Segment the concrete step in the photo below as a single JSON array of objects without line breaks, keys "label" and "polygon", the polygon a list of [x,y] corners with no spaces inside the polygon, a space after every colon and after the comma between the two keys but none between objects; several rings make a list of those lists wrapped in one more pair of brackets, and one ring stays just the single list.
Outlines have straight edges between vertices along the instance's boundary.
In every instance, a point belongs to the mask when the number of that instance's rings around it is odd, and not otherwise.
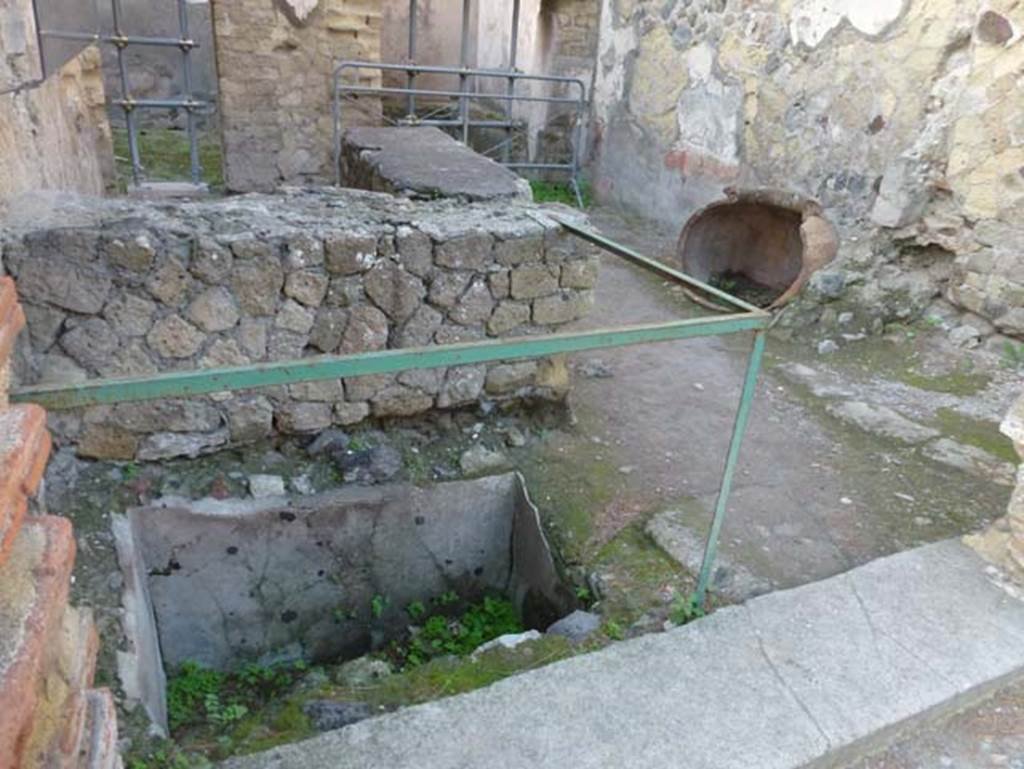
[{"label": "concrete step", "polygon": [[[75,630],[65,624],[68,614],[68,593],[75,549],[70,520],[45,516],[27,519],[15,538],[7,561],[0,565],[0,715],[0,769],[11,769],[36,765],[38,754],[49,751],[50,744],[36,728],[49,717],[44,707],[54,693],[46,690],[53,681],[49,676],[60,655],[54,649]],[[61,710],[53,718],[64,718]]]},{"label": "concrete step", "polygon": [[1024,674],[1024,602],[1000,583],[994,570],[958,541],[948,541],[875,561],[841,576],[791,590],[765,595],[670,632],[643,637],[517,676],[480,691],[399,711],[303,742],[227,762],[224,769],[373,769],[497,767],[504,769],[605,769],[609,767],[711,769],[789,769],[840,765],[884,745],[899,729],[965,704]]}]

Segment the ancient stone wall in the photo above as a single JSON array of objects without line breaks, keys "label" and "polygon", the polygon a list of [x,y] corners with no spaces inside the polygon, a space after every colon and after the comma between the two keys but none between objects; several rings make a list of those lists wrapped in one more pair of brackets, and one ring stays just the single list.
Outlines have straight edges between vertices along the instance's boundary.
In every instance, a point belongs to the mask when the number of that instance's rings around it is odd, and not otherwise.
[{"label": "ancient stone wall", "polygon": [[[219,85],[219,99],[226,185],[233,191],[268,191],[283,183],[330,182],[335,178],[332,166],[332,74],[335,63],[345,59],[380,60],[380,0],[264,0],[258,3],[247,0],[219,0],[213,4],[213,22]],[[346,108],[346,125],[374,124],[377,110],[359,110]],[[364,73],[369,83],[379,83],[378,73]]]},{"label": "ancient stone wall", "polygon": [[38,491],[50,451],[45,412],[35,405],[8,405],[6,373],[10,354],[24,319],[11,278],[0,278],[0,714],[0,767],[7,769],[40,769],[59,766],[71,769],[113,769],[119,765],[115,707],[109,691],[92,689],[98,642],[90,610],[69,606],[68,595],[76,544],[68,519],[28,513],[29,501]]},{"label": "ancient stone wall", "polygon": [[[600,4],[597,0],[547,0],[541,4],[541,44],[543,48],[537,70],[543,74],[577,78],[585,84],[589,98],[593,83],[598,43]],[[535,161],[543,162],[563,162],[572,155],[576,117],[573,105],[545,105],[541,120],[542,128],[536,141]],[[575,97],[578,92],[573,88],[558,87],[546,89],[548,95]],[[587,134],[584,130],[579,135],[584,146],[578,148],[581,162],[585,159]]]},{"label": "ancient stone wall", "polygon": [[668,3],[604,0],[594,104],[597,190],[604,198],[617,200],[675,226],[730,186],[780,188],[820,200],[844,236],[837,265],[818,279],[816,302],[842,297],[868,309],[881,322],[914,316],[940,293],[1011,334],[1019,334],[1024,295],[1020,260],[1024,217],[1024,135],[1013,127],[1024,119],[1019,80],[1024,54],[1024,8],[1011,0],[875,0],[858,4],[827,0],[678,0]]},{"label": "ancient stone wall", "polygon": [[105,112],[105,98],[98,50],[92,46],[43,81],[31,0],[0,0],[0,215],[7,200],[23,191],[43,188],[71,190],[101,195],[112,175],[113,157],[109,126]]},{"label": "ancient stone wall", "polygon": [[966,538],[967,543],[974,548],[984,557],[1001,568],[1016,581],[1024,584],[1024,393],[1015,403],[1001,425],[1001,430],[1013,443],[1021,459],[1016,488],[1012,494],[1006,516],[998,520],[987,531]]},{"label": "ancient stone wall", "polygon": [[[453,201],[414,202],[375,193],[324,190],[167,206],[112,201],[56,206],[46,223],[38,218],[9,237],[2,254],[6,269],[18,279],[29,323],[14,373],[19,382],[74,382],[82,379],[286,360],[327,353],[347,353],[547,332],[584,315],[591,305],[598,263],[591,247],[571,237],[533,204],[507,200],[461,206]],[[202,453],[280,433],[310,433],[375,417],[396,417],[511,397],[563,397],[569,384],[563,361],[527,361],[336,380],[190,400],[167,400],[90,408],[82,414],[61,413],[51,423],[59,441],[75,444],[80,455],[96,458],[154,460]]]}]

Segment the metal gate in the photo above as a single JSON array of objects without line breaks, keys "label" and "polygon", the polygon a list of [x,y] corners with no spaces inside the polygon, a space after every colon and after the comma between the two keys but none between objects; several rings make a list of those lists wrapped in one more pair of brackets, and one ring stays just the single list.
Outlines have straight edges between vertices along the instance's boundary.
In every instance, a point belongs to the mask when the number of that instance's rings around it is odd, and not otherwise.
[{"label": "metal gate", "polygon": [[[516,171],[556,171],[565,173],[581,207],[583,203],[578,179],[588,101],[586,84],[579,78],[525,73],[517,68],[521,15],[521,0],[513,0],[511,7],[510,43],[507,69],[485,69],[469,67],[471,17],[474,11],[474,0],[462,0],[459,67],[428,65],[417,62],[419,0],[408,0],[408,47],[405,61],[397,63],[366,61],[342,61],[335,66],[333,78],[334,143],[336,182],[340,183],[342,117],[345,105],[358,109],[365,107],[359,100],[360,96],[395,97],[404,104],[404,115],[392,121],[370,105],[373,116],[393,125],[414,126],[433,126],[452,131],[465,145],[470,143],[470,129],[490,129],[505,133],[502,139],[477,151]],[[511,157],[515,130],[527,127],[512,114],[515,103],[539,103],[564,106],[573,117],[567,132],[569,151],[564,160],[549,162],[532,162]],[[362,70],[405,74],[405,85],[381,86],[366,85],[359,76]],[[424,87],[416,81],[423,75],[450,75],[457,79],[457,87],[445,89]],[[520,84],[545,84],[559,89],[559,93],[543,95],[516,90]],[[500,116],[486,115],[478,118],[471,113],[473,102],[484,102],[496,106]],[[480,92],[476,87],[482,79],[504,82],[504,92]],[[425,109],[423,102],[427,99],[433,100]]]},{"label": "metal gate", "polygon": [[[109,0],[110,29],[103,30],[99,3],[107,0],[33,0],[44,77],[49,76],[87,45],[97,43],[112,46],[116,56],[121,97],[109,101],[123,110],[127,134],[133,181],[137,185],[145,180],[144,167],[139,149],[137,110],[183,110],[186,115],[186,130],[189,144],[190,178],[193,184],[200,184],[203,177],[199,153],[197,117],[200,111],[212,109],[212,103],[196,98],[194,93],[192,53],[198,46],[190,31],[187,0],[170,0],[176,4],[178,29],[176,36],[167,37],[134,35],[125,29],[122,0]],[[132,93],[126,51],[133,46],[167,47],[180,49],[181,94],[177,98],[159,99],[135,99]]]}]

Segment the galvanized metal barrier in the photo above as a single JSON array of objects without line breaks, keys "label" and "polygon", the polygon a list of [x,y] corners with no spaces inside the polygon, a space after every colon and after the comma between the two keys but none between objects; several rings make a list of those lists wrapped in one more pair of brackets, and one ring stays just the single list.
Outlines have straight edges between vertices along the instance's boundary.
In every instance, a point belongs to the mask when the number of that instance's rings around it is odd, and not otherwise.
[{"label": "galvanized metal barrier", "polygon": [[[144,168],[139,149],[136,110],[144,109],[167,110],[183,109],[186,114],[190,162],[190,177],[193,184],[201,184],[202,172],[199,154],[197,116],[199,111],[213,105],[195,97],[191,53],[199,45],[191,35],[188,11],[188,0],[175,0],[179,33],[173,37],[128,35],[123,28],[123,12],[121,0],[110,0],[112,31],[108,34],[97,29],[88,31],[38,27],[43,70],[47,76],[57,69],[63,61],[47,61],[45,41],[54,40],[77,42],[82,44],[99,43],[112,45],[115,50],[121,90],[120,98],[109,100],[123,110],[127,132],[133,180],[136,185],[144,181]],[[178,48],[181,53],[180,63],[182,80],[182,94],[176,99],[136,99],[132,95],[125,49],[131,46],[167,47]],[[36,4],[36,13],[39,18],[39,8]]]},{"label": "galvanized metal barrier", "polygon": [[[500,149],[504,151],[499,161],[507,167],[518,170],[542,170],[565,171],[581,206],[582,202],[578,181],[579,162],[587,104],[587,89],[582,80],[570,77],[526,74],[518,71],[385,63],[352,60],[340,62],[335,69],[333,79],[334,154],[336,183],[341,184],[340,171],[342,136],[343,103],[359,96],[393,96],[406,98],[408,114],[396,123],[402,125],[434,126],[449,129],[460,129],[462,141],[468,144],[470,128],[487,128],[506,129],[506,139],[480,154],[490,155]],[[506,152],[511,142],[511,131],[519,124],[513,118],[511,105],[516,102],[542,103],[571,105],[575,113],[570,158],[564,162],[521,162],[510,160]],[[403,86],[376,86],[345,82],[345,73],[357,73],[361,70],[406,73],[410,80]],[[416,113],[416,96],[457,100],[459,118],[431,117],[440,110],[435,109],[423,117]],[[548,96],[524,94],[515,91],[514,85],[521,82],[559,84],[578,93],[574,96]],[[453,75],[459,77],[459,90],[417,88],[414,84],[414,77],[421,74]],[[504,119],[474,119],[468,104],[473,101],[498,101],[506,104]],[[508,81],[506,92],[500,95],[471,90],[472,78],[490,78]]]},{"label": "galvanized metal barrier", "polygon": [[323,356],[234,367],[163,373],[145,376],[86,381],[72,384],[46,384],[23,388],[11,394],[11,401],[37,403],[52,411],[94,405],[189,396],[343,378],[509,360],[540,358],[557,354],[748,332],[753,333],[753,345],[749,358],[694,599],[702,606],[710,582],[721,530],[755,391],[765,346],[765,334],[773,319],[772,314],[586,229],[561,220],[562,227],[575,236],[675,283],[680,283],[722,301],[737,310],[729,314],[602,329],[559,333],[545,336],[499,339],[417,348],[395,349],[342,356]]}]

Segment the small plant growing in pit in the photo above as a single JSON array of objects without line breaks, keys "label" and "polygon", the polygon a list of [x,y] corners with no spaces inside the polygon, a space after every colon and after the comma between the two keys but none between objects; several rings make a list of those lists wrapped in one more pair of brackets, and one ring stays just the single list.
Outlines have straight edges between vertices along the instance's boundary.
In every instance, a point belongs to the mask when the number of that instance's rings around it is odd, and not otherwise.
[{"label": "small plant growing in pit", "polygon": [[370,606],[372,616],[377,619],[381,617],[389,604],[389,600],[386,596],[378,595],[373,596]]},{"label": "small plant growing in pit", "polygon": [[236,702],[225,705],[221,703],[219,695],[210,692],[204,699],[204,706],[207,720],[212,724],[219,727],[226,726],[239,721],[247,715],[249,711],[246,706]]},{"label": "small plant growing in pit", "polygon": [[168,682],[167,701],[169,724],[172,731],[188,725],[201,723],[205,718],[205,704],[209,696],[219,697],[225,679],[222,673],[201,667],[198,663],[186,661],[175,676]]},{"label": "small plant growing in pit", "polygon": [[[460,614],[451,614],[439,611],[426,618],[421,627],[415,629],[408,641],[391,645],[391,652],[402,668],[416,667],[435,657],[447,655],[464,656],[470,654],[481,645],[502,635],[523,632],[523,627],[512,604],[506,599],[495,597],[486,597],[479,603],[471,604]],[[458,596],[452,592],[434,600],[434,604],[441,604],[444,598],[449,604],[458,602]]]},{"label": "small plant growing in pit", "polygon": [[1010,341],[1006,341],[1003,346],[1002,361],[1003,367],[1009,369],[1017,371],[1024,370],[1024,344],[1020,345],[1016,345]]},{"label": "small plant growing in pit", "polygon": [[603,627],[604,634],[611,640],[616,641],[623,640],[625,637],[625,632],[620,623],[614,620],[608,620]]},{"label": "small plant growing in pit", "polygon": [[680,599],[675,602],[669,614],[669,620],[676,625],[683,625],[705,616],[705,610],[698,602],[695,595],[691,595]]},{"label": "small plant growing in pit", "polygon": [[440,596],[434,599],[434,602],[443,607],[451,606],[459,602],[459,596],[453,591],[450,590],[445,592]]}]

